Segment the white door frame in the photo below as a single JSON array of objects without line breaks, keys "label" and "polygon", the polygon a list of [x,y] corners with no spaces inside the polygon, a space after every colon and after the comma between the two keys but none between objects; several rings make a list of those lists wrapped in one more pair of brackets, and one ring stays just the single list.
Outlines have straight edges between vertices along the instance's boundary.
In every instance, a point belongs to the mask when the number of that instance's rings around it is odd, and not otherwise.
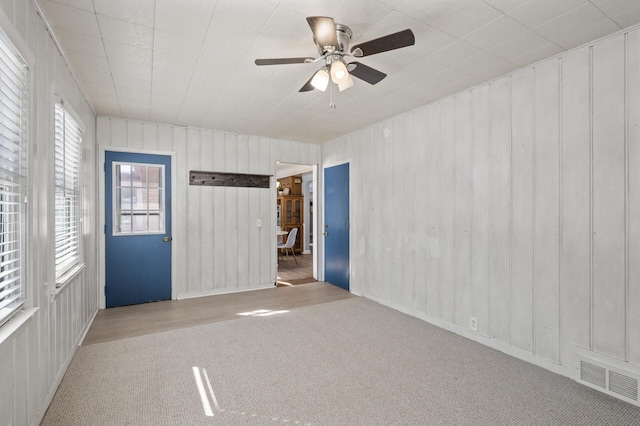
[{"label": "white door frame", "polygon": [[[96,169],[99,175],[98,182],[98,248],[98,305],[100,309],[105,309],[106,305],[105,288],[106,275],[105,262],[106,251],[105,248],[105,228],[106,224],[105,215],[105,190],[106,186],[105,177],[105,152],[107,151],[170,156],[171,160],[171,192],[175,195],[176,181],[176,153],[173,151],[162,151],[156,150],[134,149],[126,147],[110,146],[100,145],[98,151],[98,163]],[[175,301],[176,295],[175,282],[176,260],[174,254],[176,252],[175,245],[176,239],[174,238],[171,245],[171,299]],[[175,196],[172,196],[171,210],[172,226],[172,234],[176,228],[175,226],[176,214],[176,207]]]},{"label": "white door frame", "polygon": [[[312,172],[314,188],[312,202],[313,200],[313,207],[312,211],[314,219],[312,230],[314,237],[314,244],[312,252],[313,260],[313,278],[319,281],[323,280],[323,272],[324,268],[319,267],[320,258],[318,254],[320,249],[319,245],[320,237],[318,233],[320,219],[318,215],[319,210],[318,205],[319,196],[318,192],[320,187],[318,172],[319,164],[311,164],[297,163],[293,162],[288,164],[296,164],[312,167]],[[287,161],[275,161],[276,172],[273,176],[272,188],[272,203],[273,207],[272,234],[274,241],[272,245],[274,249],[272,260],[273,267],[275,272],[274,283],[277,282],[278,258],[276,246],[276,238],[277,220],[276,216],[277,196],[277,162],[288,163]]]}]

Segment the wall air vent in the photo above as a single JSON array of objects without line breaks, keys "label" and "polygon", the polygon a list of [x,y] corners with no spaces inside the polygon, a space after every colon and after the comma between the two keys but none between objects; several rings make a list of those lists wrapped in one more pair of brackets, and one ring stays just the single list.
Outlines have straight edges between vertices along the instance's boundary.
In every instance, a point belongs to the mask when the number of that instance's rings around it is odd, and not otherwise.
[{"label": "wall air vent", "polygon": [[636,379],[612,370],[609,370],[609,390],[625,397],[633,400],[638,401],[638,380]]},{"label": "wall air vent", "polygon": [[585,361],[581,361],[580,374],[581,380],[585,381],[591,384],[602,388],[606,388],[606,374],[607,370],[604,368]]},{"label": "wall air vent", "polygon": [[640,406],[640,402],[638,392],[639,375],[631,372],[625,371],[622,368],[614,367],[606,363],[596,362],[589,358],[586,360],[581,358],[580,363],[579,376],[578,381],[588,386],[638,406]]}]

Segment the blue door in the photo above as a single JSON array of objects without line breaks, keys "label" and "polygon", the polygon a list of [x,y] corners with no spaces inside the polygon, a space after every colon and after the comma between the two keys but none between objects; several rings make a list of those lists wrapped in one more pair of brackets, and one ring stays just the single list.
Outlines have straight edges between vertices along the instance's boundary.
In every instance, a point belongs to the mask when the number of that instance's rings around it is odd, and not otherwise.
[{"label": "blue door", "polygon": [[342,165],[326,168],[324,172],[324,185],[325,227],[324,231],[325,241],[325,281],[349,291],[349,163]]},{"label": "blue door", "polygon": [[106,307],[129,305],[171,299],[171,160],[169,156],[115,152],[106,152],[105,159],[105,246],[106,253],[105,268],[105,279]]}]

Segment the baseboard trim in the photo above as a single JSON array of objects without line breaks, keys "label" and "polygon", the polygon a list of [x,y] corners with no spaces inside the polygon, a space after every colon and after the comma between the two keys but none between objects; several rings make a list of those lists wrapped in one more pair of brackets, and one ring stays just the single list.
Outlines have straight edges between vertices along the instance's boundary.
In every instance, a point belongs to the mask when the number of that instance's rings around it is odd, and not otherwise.
[{"label": "baseboard trim", "polygon": [[90,320],[81,333],[77,342],[77,346],[81,346],[85,339],[88,332],[96,317],[98,312],[99,312],[99,309],[96,309],[92,315]]},{"label": "baseboard trim", "polygon": [[180,300],[194,298],[226,294],[258,290],[262,290],[270,288],[274,288],[274,283],[270,283],[257,286],[236,288],[232,289],[226,289],[216,290],[205,292],[178,295],[175,300]]}]

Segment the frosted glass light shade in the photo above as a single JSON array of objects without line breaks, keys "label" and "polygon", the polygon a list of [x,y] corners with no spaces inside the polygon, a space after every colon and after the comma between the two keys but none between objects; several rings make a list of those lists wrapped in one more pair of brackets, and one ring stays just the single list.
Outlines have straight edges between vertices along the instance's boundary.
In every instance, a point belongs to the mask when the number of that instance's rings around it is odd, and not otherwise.
[{"label": "frosted glass light shade", "polygon": [[338,85],[339,91],[342,91],[352,87],[354,84],[353,78],[349,75],[347,75],[347,78],[339,82],[338,81]]},{"label": "frosted glass light shade", "polygon": [[341,60],[336,60],[331,63],[331,76],[334,83],[338,84],[342,81],[346,80],[350,76],[345,65]]},{"label": "frosted glass light shade", "polygon": [[316,72],[311,81],[311,85],[315,88],[321,91],[325,91],[328,85],[329,81],[329,74],[325,69],[321,69]]}]

